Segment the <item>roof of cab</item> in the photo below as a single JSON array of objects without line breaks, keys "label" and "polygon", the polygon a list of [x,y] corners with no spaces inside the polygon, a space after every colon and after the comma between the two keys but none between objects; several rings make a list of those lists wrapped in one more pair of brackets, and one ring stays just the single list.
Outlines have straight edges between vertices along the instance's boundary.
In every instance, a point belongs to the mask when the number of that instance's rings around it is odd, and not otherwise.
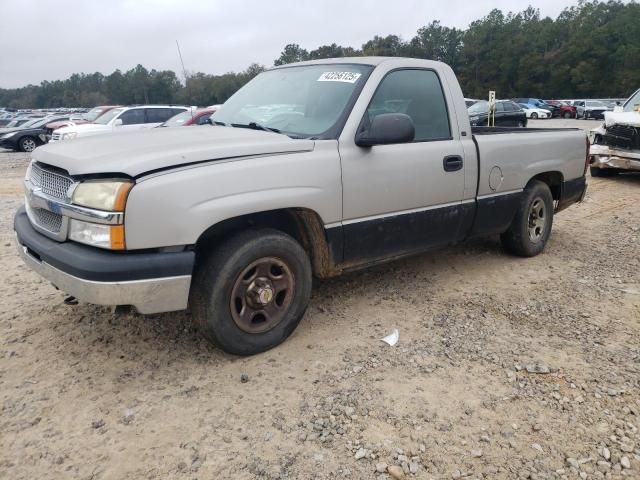
[{"label": "roof of cab", "polygon": [[376,66],[384,62],[399,61],[408,62],[412,64],[422,63],[427,64],[438,64],[443,63],[438,61],[403,57],[367,56],[360,57],[341,57],[321,59],[311,60],[286,64],[274,67],[271,69],[279,69],[294,66],[333,64],[359,64],[372,66]]}]

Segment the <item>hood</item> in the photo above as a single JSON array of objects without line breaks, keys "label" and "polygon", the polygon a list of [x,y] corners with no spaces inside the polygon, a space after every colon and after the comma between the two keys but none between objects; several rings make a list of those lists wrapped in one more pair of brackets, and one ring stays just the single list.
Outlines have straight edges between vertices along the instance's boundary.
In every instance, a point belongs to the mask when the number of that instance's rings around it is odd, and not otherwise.
[{"label": "hood", "polygon": [[606,111],[604,115],[605,117],[605,126],[611,126],[616,124],[621,125],[626,125],[636,127],[640,127],[640,112],[618,112],[620,113]]},{"label": "hood", "polygon": [[19,127],[13,127],[9,128],[3,127],[5,128],[0,128],[0,135],[4,135],[5,134],[23,130],[25,130],[25,127],[17,126]]},{"label": "hood", "polygon": [[40,127],[38,128],[28,128],[12,129],[12,131],[6,132],[0,132],[0,136],[4,135],[8,133],[16,133],[25,134],[38,135],[46,132],[46,131],[44,127]]},{"label": "hood", "polygon": [[249,129],[217,126],[213,127],[202,126],[193,128],[161,128],[114,133],[47,144],[35,150],[32,155],[33,160],[64,169],[71,175],[81,175],[101,173],[121,173],[135,177],[154,170],[169,168],[191,163],[237,157],[311,151],[314,147],[314,141],[293,139],[285,135]]},{"label": "hood", "polygon": [[113,127],[109,125],[98,124],[90,123],[78,124],[74,122],[67,126],[57,129],[57,133],[62,133],[77,132],[80,136],[84,133],[113,131]]},{"label": "hood", "polygon": [[50,123],[46,125],[46,128],[53,129],[61,128],[62,127],[78,125],[90,123],[84,120],[73,120],[75,121],[67,120],[63,120],[61,121],[55,121]]}]

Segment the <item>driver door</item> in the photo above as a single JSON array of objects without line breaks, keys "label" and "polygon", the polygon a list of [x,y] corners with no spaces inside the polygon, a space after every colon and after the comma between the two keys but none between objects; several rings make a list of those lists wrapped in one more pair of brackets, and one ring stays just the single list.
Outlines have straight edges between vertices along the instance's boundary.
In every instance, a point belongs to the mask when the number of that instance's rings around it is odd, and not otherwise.
[{"label": "driver door", "polygon": [[435,70],[416,68],[392,70],[382,79],[365,112],[369,119],[381,113],[404,113],[411,117],[416,131],[414,142],[359,148],[352,138],[341,139],[339,145],[342,164],[344,262],[363,263],[449,243],[456,239],[465,208],[474,208],[470,202],[463,202],[465,169],[463,144],[453,135],[445,93]]}]

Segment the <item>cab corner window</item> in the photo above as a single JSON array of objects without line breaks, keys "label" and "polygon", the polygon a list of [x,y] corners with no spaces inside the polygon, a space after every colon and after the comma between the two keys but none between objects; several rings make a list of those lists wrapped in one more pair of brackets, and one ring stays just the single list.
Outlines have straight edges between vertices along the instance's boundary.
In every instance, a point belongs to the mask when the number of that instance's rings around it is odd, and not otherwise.
[{"label": "cab corner window", "polygon": [[392,71],[385,77],[374,95],[367,111],[370,120],[377,115],[385,113],[404,113],[412,119],[415,127],[415,142],[451,138],[451,133],[446,103],[440,81],[436,73],[430,70],[410,69]]}]

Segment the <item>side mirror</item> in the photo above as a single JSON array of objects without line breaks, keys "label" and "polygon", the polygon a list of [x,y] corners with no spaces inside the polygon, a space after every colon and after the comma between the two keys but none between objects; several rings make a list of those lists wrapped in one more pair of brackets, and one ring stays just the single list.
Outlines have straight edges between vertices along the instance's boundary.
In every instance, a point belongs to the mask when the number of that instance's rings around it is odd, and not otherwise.
[{"label": "side mirror", "polygon": [[622,113],[623,111],[623,107],[620,105],[616,105],[613,110],[614,113]]},{"label": "side mirror", "polygon": [[210,117],[205,120],[205,121],[206,124],[210,125],[214,125],[213,121]]},{"label": "side mirror", "polygon": [[122,126],[123,124],[123,123],[122,119],[119,119],[119,118],[114,121],[114,126],[117,127]]},{"label": "side mirror", "polygon": [[361,147],[368,147],[376,145],[403,143],[413,142],[415,135],[415,128],[412,119],[408,115],[399,113],[379,114],[372,119],[368,128],[360,132],[356,135],[355,144]]}]

